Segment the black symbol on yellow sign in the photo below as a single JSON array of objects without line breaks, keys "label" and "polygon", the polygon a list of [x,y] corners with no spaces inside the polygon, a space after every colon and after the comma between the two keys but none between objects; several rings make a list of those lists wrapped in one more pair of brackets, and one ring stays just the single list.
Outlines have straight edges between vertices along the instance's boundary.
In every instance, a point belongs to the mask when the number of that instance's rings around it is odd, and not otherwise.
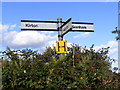
[{"label": "black symbol on yellow sign", "polygon": [[65,40],[61,40],[63,41],[56,41],[56,53],[67,53],[68,49],[67,45],[67,41]]}]

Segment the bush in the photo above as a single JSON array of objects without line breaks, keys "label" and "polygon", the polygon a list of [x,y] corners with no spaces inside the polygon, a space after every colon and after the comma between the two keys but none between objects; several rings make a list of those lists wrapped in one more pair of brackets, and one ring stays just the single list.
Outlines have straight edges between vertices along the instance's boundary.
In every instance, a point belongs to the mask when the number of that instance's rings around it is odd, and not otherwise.
[{"label": "bush", "polygon": [[30,50],[32,49],[16,50],[12,50],[8,47],[6,51],[2,52],[4,55],[4,57],[2,57],[3,64],[2,69],[2,81],[3,79],[2,88],[5,89],[21,89],[25,88],[34,89],[61,89],[77,89],[96,88],[116,88],[120,87],[119,81],[118,80],[119,76],[117,73],[113,73],[110,69],[111,63],[110,63],[112,59],[111,59],[107,56],[108,50],[108,48],[103,48],[97,51],[95,51],[92,46],[90,49],[83,48],[79,46],[75,45],[70,50],[68,54],[65,54],[59,55],[55,53],[55,48],[47,48],[45,52],[41,54],[36,51]]}]

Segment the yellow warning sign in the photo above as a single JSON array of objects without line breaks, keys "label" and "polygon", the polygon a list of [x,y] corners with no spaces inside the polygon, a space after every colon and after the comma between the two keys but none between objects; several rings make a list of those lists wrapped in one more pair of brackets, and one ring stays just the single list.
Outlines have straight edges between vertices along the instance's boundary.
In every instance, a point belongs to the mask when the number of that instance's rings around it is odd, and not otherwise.
[{"label": "yellow warning sign", "polygon": [[61,40],[63,41],[56,41],[56,53],[67,53],[68,49],[67,45],[67,41],[65,40]]}]

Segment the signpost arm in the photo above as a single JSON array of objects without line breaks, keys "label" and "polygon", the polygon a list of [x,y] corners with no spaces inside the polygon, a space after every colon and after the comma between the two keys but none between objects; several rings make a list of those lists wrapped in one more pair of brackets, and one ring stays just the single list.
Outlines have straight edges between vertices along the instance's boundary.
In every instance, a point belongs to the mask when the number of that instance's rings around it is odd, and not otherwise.
[{"label": "signpost arm", "polygon": [[61,24],[62,26],[62,18],[59,18],[57,19],[58,23],[58,39],[59,41],[63,40],[62,31]]}]

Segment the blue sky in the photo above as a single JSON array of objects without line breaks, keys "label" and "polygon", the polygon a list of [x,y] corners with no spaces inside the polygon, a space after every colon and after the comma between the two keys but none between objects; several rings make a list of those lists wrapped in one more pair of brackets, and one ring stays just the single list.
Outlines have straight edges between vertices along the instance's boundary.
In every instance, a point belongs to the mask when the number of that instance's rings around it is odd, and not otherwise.
[{"label": "blue sky", "polygon": [[117,15],[118,9],[118,3],[116,2],[3,2],[2,5],[2,25],[3,27],[1,31],[3,31],[2,37],[2,46],[3,50],[8,46],[14,49],[29,48],[37,49],[40,50],[44,51],[46,46],[48,46],[54,44],[57,39],[57,33],[59,32],[34,32],[28,31],[30,32],[25,32],[21,31],[20,26],[20,21],[23,20],[31,20],[50,21],[56,21],[58,17],[59,18],[62,18],[63,21],[65,21],[71,17],[73,22],[83,22],[94,23],[94,31],[96,32],[87,33],[89,32],[83,33],[85,32],[69,32],[64,36],[64,40],[67,40],[68,43],[73,43],[78,44],[84,47],[85,46],[89,47],[93,44],[95,45],[95,49],[98,49],[104,47],[110,46],[110,53],[109,55],[114,58],[117,58],[117,41],[115,41],[115,35],[111,33],[115,28],[118,24],[118,13]]},{"label": "blue sky", "polygon": [[3,2],[118,2],[120,0],[33,0],[35,1],[31,0],[0,0]]}]

